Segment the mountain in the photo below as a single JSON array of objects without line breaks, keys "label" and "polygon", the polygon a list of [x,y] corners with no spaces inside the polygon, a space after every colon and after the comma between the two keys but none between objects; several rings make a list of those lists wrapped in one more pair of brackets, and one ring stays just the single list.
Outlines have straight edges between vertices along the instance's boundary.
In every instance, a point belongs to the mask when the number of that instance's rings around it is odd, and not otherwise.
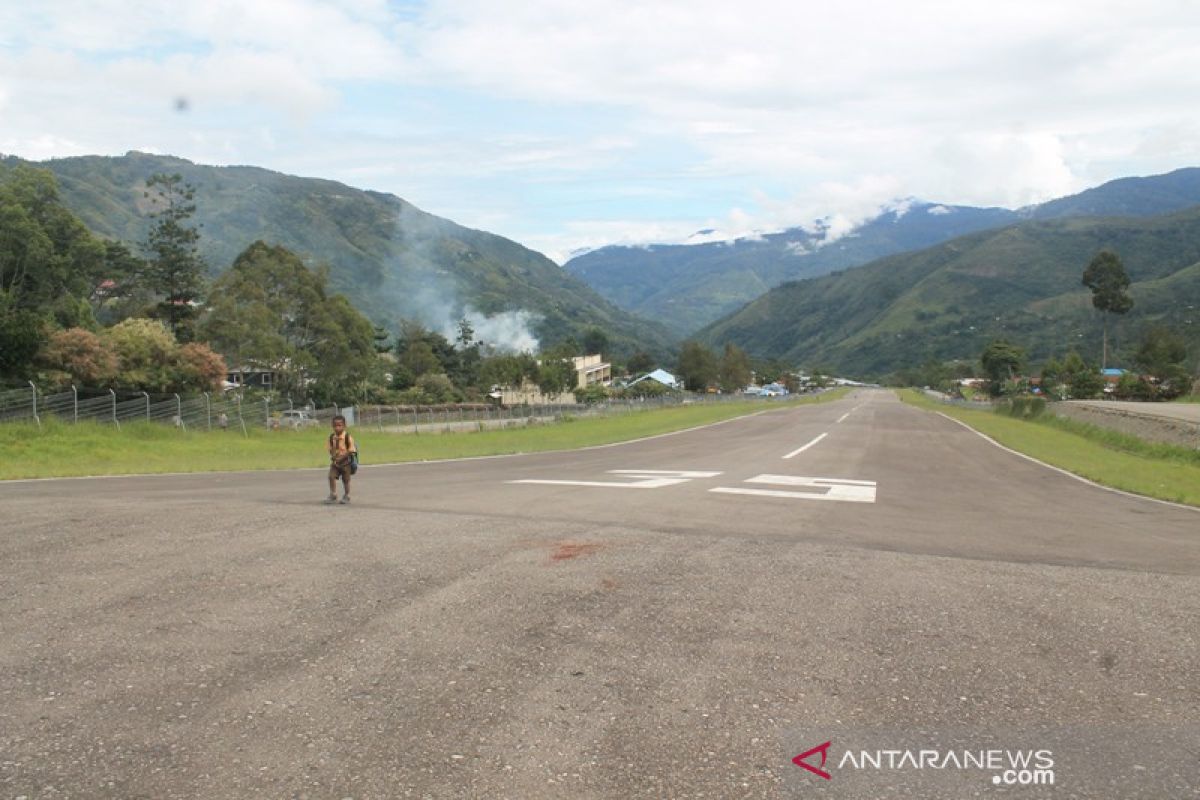
[{"label": "mountain", "polygon": [[733,342],[755,355],[780,358],[800,366],[826,366],[844,374],[876,377],[933,359],[977,361],[987,342],[1001,337],[1025,348],[1032,364],[1073,349],[1099,361],[1102,316],[1091,307],[1091,293],[1080,284],[1084,268],[1099,249],[1111,248],[1119,254],[1132,281],[1133,310],[1115,321],[1116,355],[1109,360],[1127,367],[1140,331],[1149,324],[1165,324],[1185,336],[1194,355],[1200,354],[1200,206],[1179,213],[1148,218],[1085,217],[1028,221],[997,230],[979,232],[921,251],[892,256],[843,272],[785,284],[699,332],[697,338],[714,346]]},{"label": "mountain", "polygon": [[216,167],[200,165],[178,158],[133,152],[121,157],[88,156],[27,163],[11,157],[0,160],[7,167],[23,162],[55,173],[64,203],[97,234],[129,243],[136,250],[151,225],[144,193],[146,179],[156,173],[179,174],[195,188],[195,222],[199,227],[201,252],[214,275],[229,266],[241,251],[258,239],[291,248],[311,265],[328,264],[331,286],[377,323],[394,328],[400,318],[413,318],[445,334],[462,315],[470,313],[478,338],[496,345],[529,346],[532,337],[550,345],[571,335],[579,341],[590,326],[604,330],[618,354],[644,349],[661,356],[669,351],[673,337],[660,325],[618,308],[544,256],[507,239],[434,216],[393,195],[356,189],[333,181],[291,176],[251,166]]},{"label": "mountain", "polygon": [[1176,211],[1200,203],[1200,169],[1190,168],[1159,176],[1119,179],[1073,196],[1018,210],[944,205],[915,201],[885,212],[832,242],[823,228],[794,228],[783,232],[734,241],[691,245],[609,246],[571,258],[564,266],[620,307],[661,322],[681,337],[731,312],[771,288],[788,281],[814,277],[866,263],[885,256],[935,245],[976,231],[993,229],[1028,219],[1052,219],[1073,216],[1151,216]]}]

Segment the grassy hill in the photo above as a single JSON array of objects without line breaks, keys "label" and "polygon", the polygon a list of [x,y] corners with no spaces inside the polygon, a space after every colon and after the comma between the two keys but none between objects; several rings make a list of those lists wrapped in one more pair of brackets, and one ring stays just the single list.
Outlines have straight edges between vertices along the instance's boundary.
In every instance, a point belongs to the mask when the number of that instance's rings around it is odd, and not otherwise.
[{"label": "grassy hill", "polygon": [[782,358],[803,366],[826,365],[846,374],[877,376],[930,360],[977,359],[988,342],[1001,336],[1025,348],[1034,362],[1075,349],[1090,358],[1100,359],[1101,319],[1080,279],[1084,268],[1097,251],[1107,247],[1118,251],[1132,280],[1133,309],[1115,323],[1115,363],[1128,362],[1140,330],[1152,323],[1169,325],[1187,338],[1194,354],[1200,354],[1200,206],[1181,213],[1145,219],[1117,218],[1074,218],[1020,223],[998,230],[975,233],[922,251],[893,256],[841,273],[785,284],[700,332],[699,338],[715,346],[730,341],[757,355]]},{"label": "grassy hill", "polygon": [[733,311],[771,288],[792,280],[815,277],[898,253],[926,248],[973,232],[1003,227],[1025,220],[1045,220],[1076,216],[1152,216],[1181,210],[1200,202],[1200,168],[1188,168],[1157,176],[1119,179],[1072,196],[1019,210],[938,205],[918,202],[872,219],[848,235],[824,244],[823,233],[798,228],[753,239],[698,245],[656,245],[644,247],[606,247],[573,258],[564,266],[618,306],[660,321],[681,337]]},{"label": "grassy hill", "polygon": [[[202,253],[214,275],[227,267],[246,246],[259,239],[294,250],[312,265],[329,264],[331,285],[376,322],[393,328],[401,317],[415,318],[436,329],[461,317],[467,307],[494,318],[495,324],[478,331],[480,338],[497,344],[527,331],[547,345],[572,335],[578,340],[589,326],[605,329],[619,354],[645,348],[658,355],[669,351],[673,338],[663,327],[614,306],[582,282],[540,254],[502,237],[465,227],[427,213],[393,195],[359,190],[333,181],[296,177],[249,166],[217,167],[200,165],[178,158],[132,152],[122,157],[86,157],[59,159],[33,164],[56,173],[64,201],[95,233],[135,245],[144,240],[150,224],[143,194],[146,178],[156,173],[179,173],[196,188],[194,221],[200,226]],[[14,157],[2,163],[20,163]]]}]

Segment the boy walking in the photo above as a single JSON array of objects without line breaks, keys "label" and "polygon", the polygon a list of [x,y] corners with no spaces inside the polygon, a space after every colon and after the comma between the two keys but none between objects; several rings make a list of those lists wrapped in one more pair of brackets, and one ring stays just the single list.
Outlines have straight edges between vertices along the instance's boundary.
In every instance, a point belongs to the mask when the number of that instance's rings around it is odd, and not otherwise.
[{"label": "boy walking", "polygon": [[341,477],[344,492],[340,504],[350,504],[351,466],[352,455],[357,453],[356,447],[346,427],[346,420],[344,416],[338,415],[332,418],[332,432],[329,437],[328,448],[331,462],[328,476],[329,494],[324,503],[329,504],[337,503],[337,480]]}]

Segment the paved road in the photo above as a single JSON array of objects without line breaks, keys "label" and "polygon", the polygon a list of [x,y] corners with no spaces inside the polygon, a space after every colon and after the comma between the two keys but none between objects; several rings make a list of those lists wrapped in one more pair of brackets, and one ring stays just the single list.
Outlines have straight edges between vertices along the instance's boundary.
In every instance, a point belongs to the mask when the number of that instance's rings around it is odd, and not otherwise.
[{"label": "paved road", "polygon": [[[704,797],[1196,797],[1200,791],[1200,639],[1200,512],[1108,492],[1008,453],[947,418],[902,405],[887,391],[863,391],[836,403],[779,410],[690,432],[582,452],[365,468],[351,507],[322,507],[324,476],[318,471],[9,483],[0,487],[0,797],[559,798]],[[1054,761],[1055,789],[996,787],[1000,770],[955,767],[947,752],[986,749],[1048,749]],[[856,769],[842,761],[850,751],[937,749],[938,768]],[[791,759],[830,740],[829,781]],[[802,761],[820,770],[819,750]]]}]

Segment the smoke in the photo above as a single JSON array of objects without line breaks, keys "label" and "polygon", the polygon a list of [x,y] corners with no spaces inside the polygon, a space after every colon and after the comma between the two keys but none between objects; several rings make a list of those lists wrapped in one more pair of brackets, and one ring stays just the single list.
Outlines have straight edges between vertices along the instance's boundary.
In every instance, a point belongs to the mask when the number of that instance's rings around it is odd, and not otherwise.
[{"label": "smoke", "polygon": [[453,342],[459,336],[461,320],[465,319],[474,331],[474,340],[493,350],[503,352],[537,352],[540,342],[531,330],[539,318],[532,312],[523,310],[486,314],[459,300],[455,294],[424,275],[423,285],[406,297],[403,306],[404,315]]},{"label": "smoke", "polygon": [[394,306],[402,317],[413,320],[453,342],[460,336],[460,321],[465,319],[474,331],[473,338],[488,350],[503,352],[537,352],[540,342],[531,329],[542,319],[537,313],[522,309],[487,314],[464,302],[453,285],[450,271],[446,269],[447,261],[456,258],[468,261],[479,256],[470,246],[447,234],[446,224],[452,231],[458,227],[406,205],[396,215],[393,239],[401,244],[402,257],[391,262],[387,271],[393,284],[389,292]]}]

